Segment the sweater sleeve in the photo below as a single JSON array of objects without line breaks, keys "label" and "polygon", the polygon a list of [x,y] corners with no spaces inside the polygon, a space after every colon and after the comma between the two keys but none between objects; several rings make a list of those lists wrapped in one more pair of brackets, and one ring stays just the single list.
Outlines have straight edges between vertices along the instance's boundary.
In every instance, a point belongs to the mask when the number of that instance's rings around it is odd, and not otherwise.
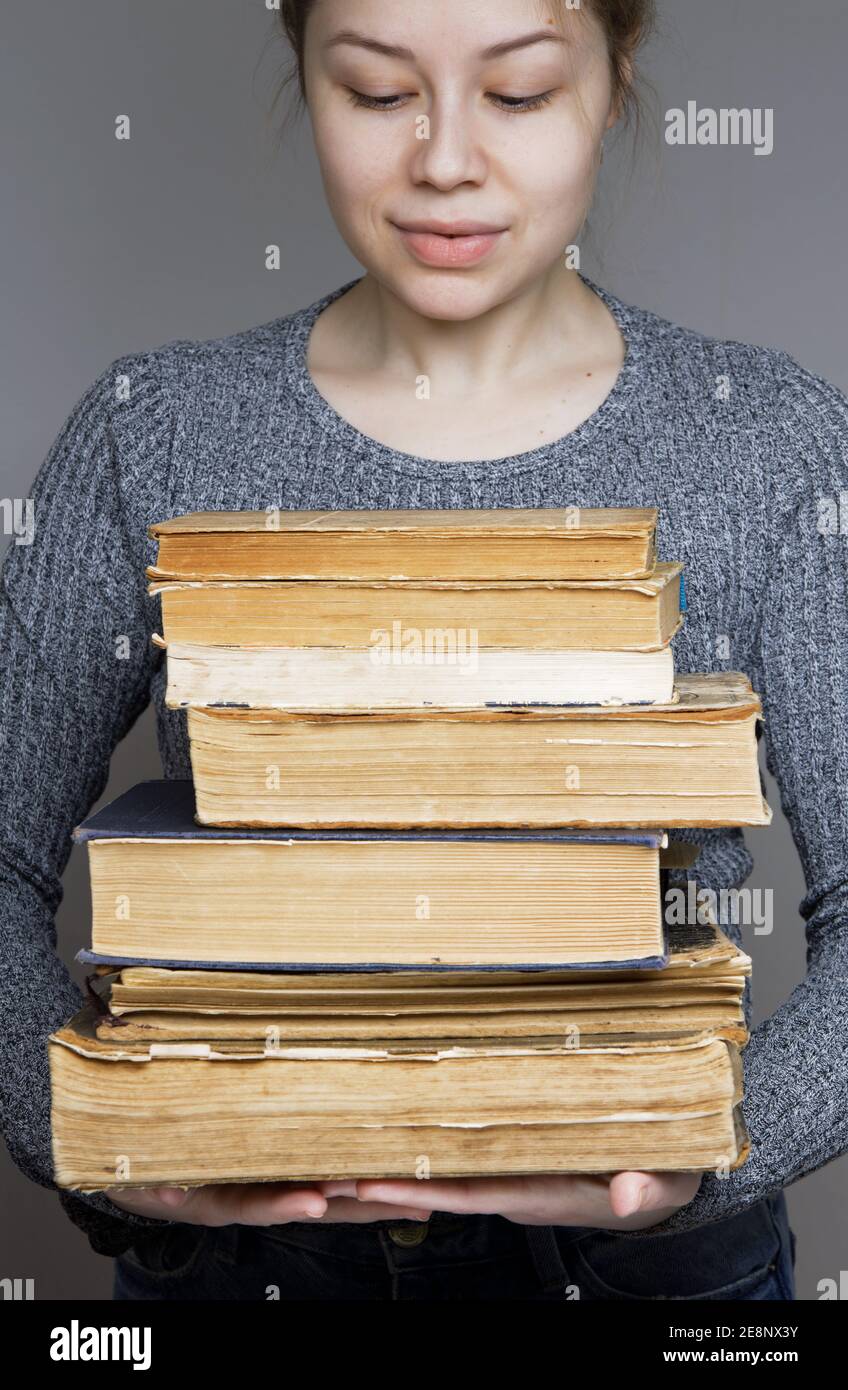
[{"label": "sweater sleeve", "polygon": [[[742,1054],[745,1093],[743,1111],[752,1141],[748,1162],[724,1178],[705,1173],[695,1198],[675,1215],[640,1234],[658,1235],[729,1218],[848,1151],[848,736],[848,400],[837,388],[802,368],[788,354],[780,353],[770,496],[772,500],[770,538],[751,678],[763,701],[766,765],[778,784],[781,801],[804,872],[806,892],[800,905],[807,945],[805,978],[771,1017],[755,1028]],[[761,951],[779,949],[778,941],[761,935]]]},{"label": "sweater sleeve", "polygon": [[[149,683],[157,656],[152,648],[143,571],[144,538],[127,535],[122,507],[117,442],[122,423],[116,412],[149,413],[143,452],[150,463],[159,431],[164,438],[164,408],[143,359],[126,359],[106,370],[76,405],[35,479],[32,495],[34,530],[30,544],[10,543],[0,575],[0,642],[7,670],[0,694],[0,727],[4,747],[0,805],[0,925],[2,944],[0,979],[0,1109],[4,1137],[13,1161],[35,1183],[55,1188],[52,1158],[47,1037],[81,1006],[82,995],[57,954],[54,915],[62,897],[61,876],[72,848],[71,833],[106,788],[111,753],[149,702]],[[140,1230],[172,1224],[125,1214],[102,1194],[60,1193],[60,1203],[99,1254],[118,1254],[130,1245]],[[135,394],[131,408],[116,388],[119,380]]]}]

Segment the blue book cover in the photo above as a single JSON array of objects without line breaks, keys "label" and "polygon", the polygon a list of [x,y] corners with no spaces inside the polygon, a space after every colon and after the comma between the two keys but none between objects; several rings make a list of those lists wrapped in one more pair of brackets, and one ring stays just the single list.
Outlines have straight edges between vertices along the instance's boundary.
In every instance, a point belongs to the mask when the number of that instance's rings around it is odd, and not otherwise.
[{"label": "blue book cover", "polygon": [[78,842],[109,838],[234,840],[238,839],[344,841],[431,841],[574,842],[639,845],[659,849],[668,841],[664,831],[618,829],[466,830],[312,830],[283,827],[263,828],[218,828],[198,824],[195,819],[194,789],[191,780],[149,780],[139,784],[99,810],[74,830],[73,839]]},{"label": "blue book cover", "polygon": [[668,936],[664,928],[664,954],[610,962],[601,961],[566,963],[559,962],[492,964],[434,964],[427,962],[408,964],[385,962],[330,964],[325,962],[302,963],[232,962],[195,961],[103,955],[87,949],[78,950],[75,960],[90,967],[104,966],[116,969],[139,966],[187,971],[224,971],[299,974],[430,973],[434,974],[546,972],[614,971],[618,972],[664,968],[668,963]]},{"label": "blue book cover", "polygon": [[[255,829],[200,826],[195,819],[194,787],[190,780],[167,779],[142,782],[93,814],[72,832],[76,842],[110,839],[157,839],[297,841],[492,842],[523,842],[629,844],[659,850],[668,842],[665,831],[619,829],[469,830],[310,830],[282,827]],[[627,960],[575,962],[540,962],[466,965],[377,961],[363,963],[215,961],[102,955],[86,949],[78,951],[76,959],[86,966],[144,966],[170,969],[294,973],[430,972],[434,973],[534,971],[626,970],[663,968],[668,962],[668,938],[666,924],[662,927],[662,953]]]}]

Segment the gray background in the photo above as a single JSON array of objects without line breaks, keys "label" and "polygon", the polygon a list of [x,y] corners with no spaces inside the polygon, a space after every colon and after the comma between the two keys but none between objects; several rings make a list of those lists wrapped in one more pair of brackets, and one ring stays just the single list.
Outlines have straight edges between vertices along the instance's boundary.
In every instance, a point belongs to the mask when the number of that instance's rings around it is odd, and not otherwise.
[{"label": "gray background", "polygon": [[[294,310],[359,273],[325,210],[307,124],[291,127],[281,145],[269,101],[285,55],[263,0],[85,0],[49,7],[15,0],[4,5],[5,42],[0,60],[0,132],[5,190],[2,259],[6,308],[1,329],[3,422],[0,497],[27,497],[34,476],[71,407],[111,359],[173,339],[218,337]],[[615,143],[605,162],[584,270],[621,297],[712,335],[786,348],[804,365],[846,389],[844,253],[848,190],[844,176],[844,55],[848,47],[848,7],[840,0],[661,0],[661,32],[644,57],[643,70],[655,89],[636,164],[626,141]],[[0,1275],[35,1276],[38,1298],[109,1297],[111,1266],[63,1216],[56,1195],[26,1181],[1,1150]],[[746,836],[757,863],[752,885],[774,889],[775,933],[745,941],[754,958],[756,1021],[770,1014],[803,975],[802,875],[774,785],[768,780],[774,824]],[[791,1219],[798,1236],[799,1296],[816,1299],[818,1281],[846,1267],[845,1157],[788,1189]],[[773,107],[776,150],[766,159],[745,148],[667,147],[662,139],[663,111],[691,100],[710,107]],[[115,754],[106,800],[160,770],[150,710]],[[87,938],[89,905],[84,854],[75,850],[65,878],[66,895],[58,916],[61,953],[68,963]],[[283,270],[265,271],[264,247],[275,241],[283,248]],[[114,140],[114,119],[124,113],[133,119],[130,142]]]}]

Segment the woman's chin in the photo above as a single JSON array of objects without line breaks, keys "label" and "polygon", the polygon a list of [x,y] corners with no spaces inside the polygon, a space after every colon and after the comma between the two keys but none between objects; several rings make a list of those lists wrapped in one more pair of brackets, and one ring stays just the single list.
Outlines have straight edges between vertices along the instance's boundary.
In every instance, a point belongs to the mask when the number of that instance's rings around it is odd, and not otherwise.
[{"label": "woman's chin", "polygon": [[499,276],[463,271],[422,271],[413,268],[378,277],[410,310],[426,318],[451,322],[462,322],[474,319],[507,300],[513,292],[512,286]]}]

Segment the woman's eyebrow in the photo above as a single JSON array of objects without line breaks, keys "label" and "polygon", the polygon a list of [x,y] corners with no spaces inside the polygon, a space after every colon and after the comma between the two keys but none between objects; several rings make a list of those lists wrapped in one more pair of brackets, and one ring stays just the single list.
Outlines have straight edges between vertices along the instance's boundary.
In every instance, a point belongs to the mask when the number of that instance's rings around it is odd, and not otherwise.
[{"label": "woman's eyebrow", "polygon": [[[324,49],[345,45],[357,46],[387,56],[413,61],[415,56],[411,49],[385,43],[352,30],[343,30],[334,35],[325,42]],[[542,42],[565,43],[566,39],[564,35],[544,30],[540,30],[495,44],[482,51],[479,56],[485,59],[501,56],[509,52],[525,48]]]}]

